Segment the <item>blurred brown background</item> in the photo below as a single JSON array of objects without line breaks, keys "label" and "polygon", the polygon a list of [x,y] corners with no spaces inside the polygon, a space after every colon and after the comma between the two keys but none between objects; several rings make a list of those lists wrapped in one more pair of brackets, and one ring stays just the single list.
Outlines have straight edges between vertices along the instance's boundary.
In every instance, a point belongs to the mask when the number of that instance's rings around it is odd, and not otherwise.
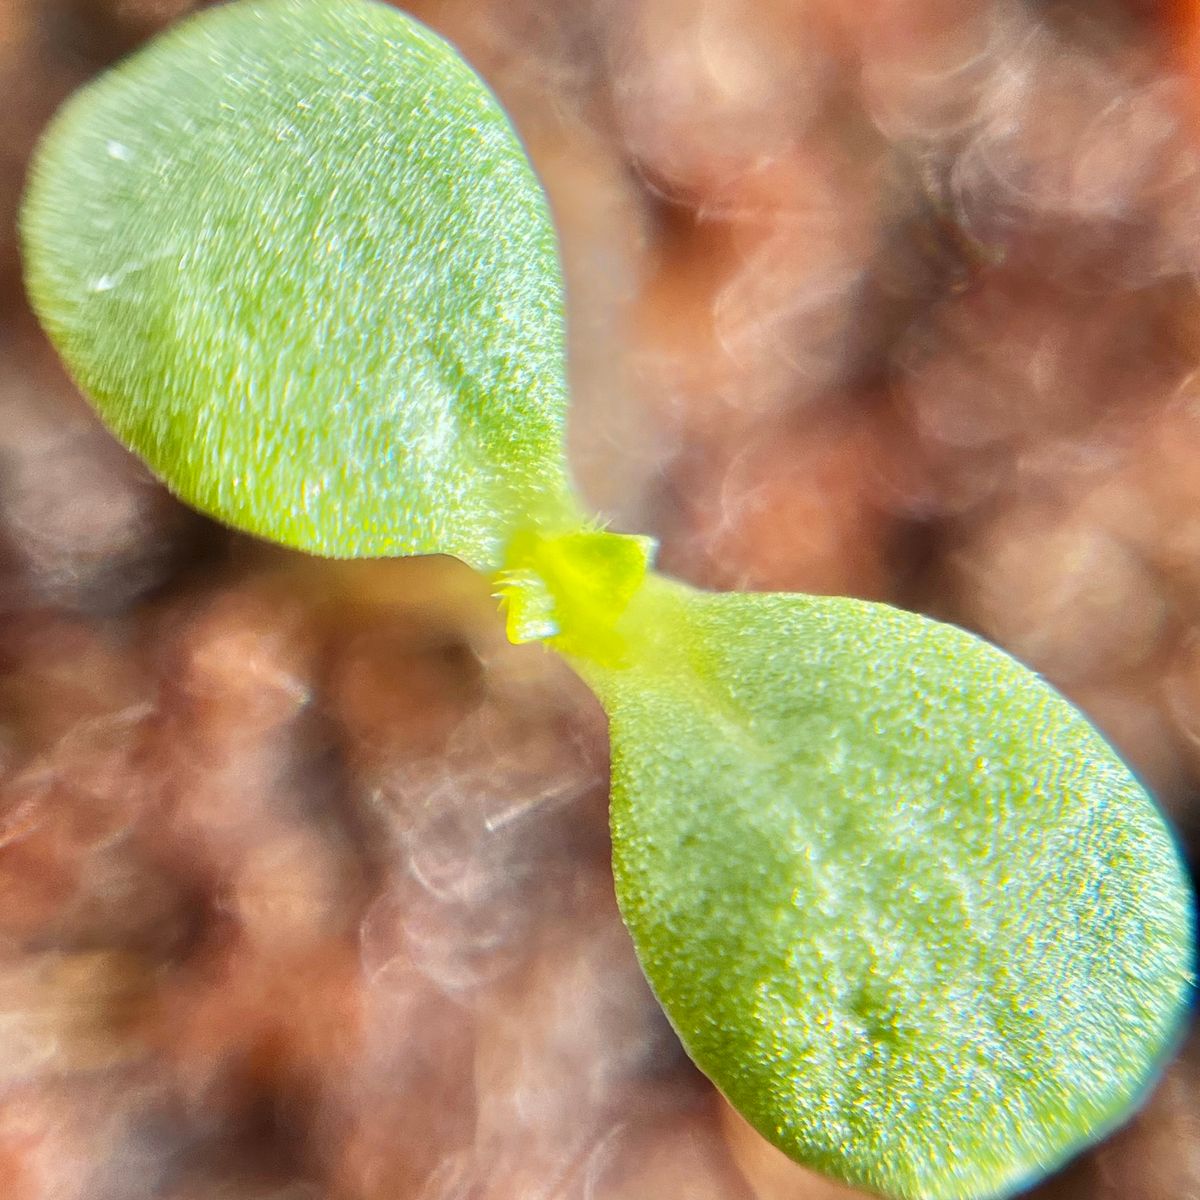
[{"label": "blurred brown background", "polygon": [[[505,645],[485,582],[443,560],[333,566],[276,551],[218,529],[175,504],[97,425],[42,340],[22,298],[14,222],[25,163],[38,132],[68,90],[194,6],[187,0],[0,0],[0,1196],[14,1200],[812,1200],[840,1194],[750,1134],[687,1063],[641,981],[613,903],[607,857],[605,724],[592,698],[549,654]],[[887,599],[977,629],[1045,673],[1093,717],[1155,791],[1190,851],[1200,829],[1200,101],[1174,12],[1149,0],[430,0],[410,10],[456,42],[508,105],[546,184],[561,232],[569,297],[573,465],[584,493],[616,526],[659,536],[665,569],[704,586],[820,591]],[[1038,1195],[1119,1200],[1200,1196],[1200,1092],[1188,1048],[1135,1122],[1037,1191]]]}]

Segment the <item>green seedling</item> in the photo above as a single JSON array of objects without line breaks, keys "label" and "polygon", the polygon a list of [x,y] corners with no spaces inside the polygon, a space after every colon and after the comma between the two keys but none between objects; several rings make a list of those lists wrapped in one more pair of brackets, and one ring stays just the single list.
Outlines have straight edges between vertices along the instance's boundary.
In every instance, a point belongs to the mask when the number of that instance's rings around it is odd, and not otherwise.
[{"label": "green seedling", "polygon": [[1194,962],[1191,896],[1176,848],[1155,805],[1108,745],[1062,697],[1013,659],[962,631],[878,604],[796,595],[708,594],[655,573],[652,541],[606,531],[576,499],[564,461],[563,300],[554,235],[541,189],[499,104],[450,47],[407,16],[367,0],[266,0],[212,9],[178,26],[73,97],[48,130],[33,167],[21,223],[29,293],[58,350],[108,426],[185,500],[234,527],[316,554],[345,557],[446,553],[493,577],[513,641],[540,641],[564,655],[600,698],[611,722],[613,861],[620,904],[646,975],[694,1061],[765,1136],[797,1160],[864,1189],[907,1200],[1001,1196],[1055,1167],[1129,1113],[1177,1038]]}]

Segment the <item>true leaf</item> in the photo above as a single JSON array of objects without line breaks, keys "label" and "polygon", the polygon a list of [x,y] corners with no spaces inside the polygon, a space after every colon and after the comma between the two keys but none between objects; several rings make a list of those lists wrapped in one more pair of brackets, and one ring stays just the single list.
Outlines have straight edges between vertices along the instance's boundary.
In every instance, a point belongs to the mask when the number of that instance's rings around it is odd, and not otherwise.
[{"label": "true leaf", "polygon": [[849,600],[777,595],[713,595],[654,580],[623,622],[633,647],[627,669],[577,664],[604,700],[611,726],[614,861],[620,902],[647,975],[692,1057],[763,1134],[798,1160],[860,1187],[897,1197],[960,1198],[1002,1194],[1048,1170],[1117,1121],[1139,1095],[1176,1034],[1193,964],[1190,895],[1174,844],[1152,802],[1106,743],[1066,701],[1016,661],[963,632],[893,608]]},{"label": "true leaf", "polygon": [[625,650],[615,626],[644,581],[656,546],[652,539],[612,533],[601,529],[581,529],[549,538],[529,529],[518,534],[509,545],[503,571],[498,574],[498,594],[506,604],[508,637],[515,643],[539,640],[565,654],[579,654],[611,665],[623,660]]},{"label": "true leaf", "polygon": [[341,556],[447,552],[483,568],[496,566],[512,529],[529,519],[555,529],[580,524],[566,484],[562,448],[565,400],[561,287],[555,241],[542,192],[507,118],[483,84],[446,43],[395,9],[359,0],[267,0],[219,7],[184,22],[74,96],[56,118],[35,159],[22,224],[28,286],[41,320],[108,425],[187,501],[235,526],[311,552]]}]

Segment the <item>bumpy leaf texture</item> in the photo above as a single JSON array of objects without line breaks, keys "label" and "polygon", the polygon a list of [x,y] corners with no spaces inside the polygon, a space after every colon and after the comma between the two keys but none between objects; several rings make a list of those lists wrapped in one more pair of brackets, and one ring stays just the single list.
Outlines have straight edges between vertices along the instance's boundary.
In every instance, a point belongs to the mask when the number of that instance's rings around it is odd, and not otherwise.
[{"label": "bumpy leaf texture", "polygon": [[1112,1125],[1140,1095],[1176,1035],[1192,972],[1192,900],[1176,850],[1155,806],[1109,747],[1060,696],[1013,660],[964,633],[887,607],[830,598],[700,594],[648,572],[653,543],[591,526],[571,493],[564,464],[561,287],[546,203],[514,134],[490,94],[448,46],[395,10],[360,0],[268,0],[217,8],[178,27],[71,100],[37,155],[23,216],[27,276],[35,307],[73,373],[113,430],[189,502],[236,527],[317,553],[342,556],[447,552],[496,575],[514,641],[541,640],[568,656],[606,704],[612,734],[614,859],[619,898],[646,973],[695,1061],[766,1136],[800,1161],[889,1196],[942,1200],[1000,1194],[1052,1167]]},{"label": "bumpy leaf texture", "polygon": [[354,0],[271,0],[223,7],[184,22],[74,96],[55,119],[35,164],[22,216],[28,287],[43,323],[108,425],[187,501],[230,524],[304,550],[338,556],[449,552],[481,567],[496,566],[509,532],[534,509],[547,524],[576,524],[561,453],[565,403],[561,283],[554,234],[540,186],[502,109],[447,43],[391,9]]},{"label": "bumpy leaf texture", "polygon": [[708,594],[653,579],[627,614],[632,665],[618,670],[579,664],[611,715],[614,858],[619,898],[646,973],[692,1057],[760,1131],[793,1157],[861,1187],[893,1196],[954,1198],[1004,1194],[1043,1173],[1118,1120],[1173,1042],[1190,986],[1192,923],[1189,889],[1172,839],[1153,803],[1106,743],[1064,699],[1011,658],[962,631],[889,607],[850,600],[778,595]]}]

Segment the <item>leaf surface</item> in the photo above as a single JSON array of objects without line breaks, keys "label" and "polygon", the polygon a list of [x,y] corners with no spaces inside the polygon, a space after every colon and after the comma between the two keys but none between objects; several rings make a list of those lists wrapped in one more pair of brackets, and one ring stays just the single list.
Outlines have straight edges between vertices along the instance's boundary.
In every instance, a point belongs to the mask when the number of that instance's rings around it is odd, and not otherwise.
[{"label": "leaf surface", "polygon": [[28,286],[38,312],[71,370],[113,431],[190,503],[237,527],[314,553],[345,556],[447,552],[482,568],[496,566],[512,529],[526,522],[578,526],[563,463],[564,384],[562,298],[555,240],[541,188],[506,117],[482,83],[445,42],[397,10],[362,0],[267,0],[217,7],[174,28],[72,98],[54,122],[34,164],[22,224]]},{"label": "leaf surface", "polygon": [[606,704],[611,725],[614,859],[619,898],[646,974],[695,1061],[764,1135],[796,1159],[852,1184],[895,1197],[958,1198],[1004,1194],[1050,1169],[1116,1122],[1139,1096],[1177,1033],[1193,967],[1189,889],[1173,841],[1153,803],[1106,743],[1064,699],[1013,659],[959,630],[881,605],[841,599],[698,593],[658,579],[629,610],[634,666],[621,670],[576,663]]}]

